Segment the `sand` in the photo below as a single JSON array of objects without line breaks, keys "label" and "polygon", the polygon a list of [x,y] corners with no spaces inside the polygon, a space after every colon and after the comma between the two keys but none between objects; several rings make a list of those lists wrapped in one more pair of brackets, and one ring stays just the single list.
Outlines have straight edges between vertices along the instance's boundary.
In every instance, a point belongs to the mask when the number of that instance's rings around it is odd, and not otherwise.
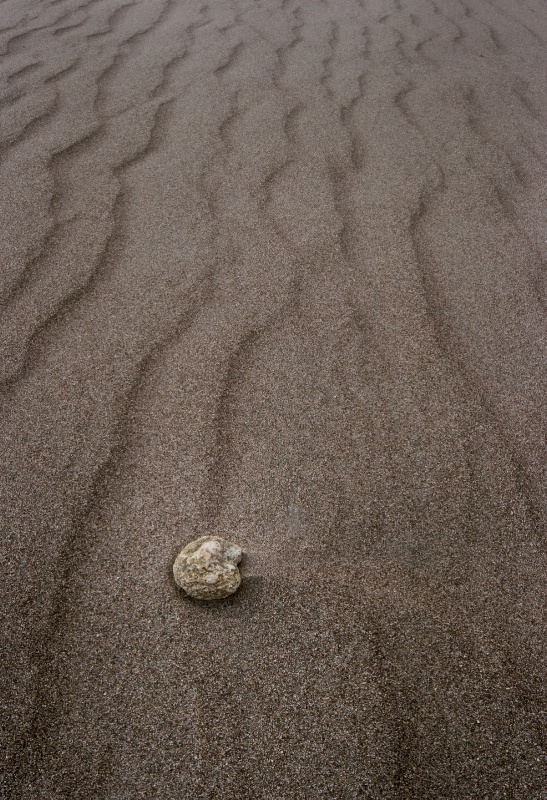
[{"label": "sand", "polygon": [[[16,799],[290,800],[296,798],[393,800],[540,799],[546,783],[541,741],[544,550],[547,503],[545,270],[547,9],[538,0],[28,0],[0,0],[0,299],[2,590],[1,682],[3,797]],[[244,548],[242,588],[225,602],[194,602],[175,588],[172,563],[183,544],[209,533],[224,536]]]}]

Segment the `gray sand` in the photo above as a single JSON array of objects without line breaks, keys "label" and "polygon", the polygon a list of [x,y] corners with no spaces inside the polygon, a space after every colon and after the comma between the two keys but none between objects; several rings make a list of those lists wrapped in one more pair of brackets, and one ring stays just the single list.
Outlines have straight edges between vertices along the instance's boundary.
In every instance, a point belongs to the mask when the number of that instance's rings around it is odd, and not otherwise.
[{"label": "gray sand", "polygon": [[[2,790],[8,799],[131,800],[285,800],[315,798],[387,800],[541,799],[545,782],[541,747],[543,534],[547,519],[545,262],[547,10],[541,0],[214,0],[0,0],[0,299],[2,583]],[[194,602],[177,590],[170,570],[182,545],[206,533],[222,535],[244,547],[243,585],[236,595],[217,604]]]}]

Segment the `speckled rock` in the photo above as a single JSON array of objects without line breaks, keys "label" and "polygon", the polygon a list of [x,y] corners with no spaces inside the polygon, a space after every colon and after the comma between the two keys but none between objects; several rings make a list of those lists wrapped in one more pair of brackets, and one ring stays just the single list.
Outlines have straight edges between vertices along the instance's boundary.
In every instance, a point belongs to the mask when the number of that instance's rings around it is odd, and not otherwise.
[{"label": "speckled rock", "polygon": [[241,561],[242,551],[240,547],[217,536],[203,536],[185,546],[176,558],[173,568],[174,579],[178,586],[191,596],[195,598],[208,600],[224,598],[234,593],[238,588],[241,582],[241,577],[237,564]]}]

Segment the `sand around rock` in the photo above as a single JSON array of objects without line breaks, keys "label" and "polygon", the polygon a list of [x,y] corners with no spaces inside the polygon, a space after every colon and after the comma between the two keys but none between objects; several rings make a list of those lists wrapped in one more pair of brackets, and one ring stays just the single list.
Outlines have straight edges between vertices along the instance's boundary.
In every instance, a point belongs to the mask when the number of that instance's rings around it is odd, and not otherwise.
[{"label": "sand around rock", "polygon": [[[547,199],[547,3],[543,0],[0,0],[0,734],[0,796],[19,800],[544,800],[545,614],[547,502],[546,209]],[[173,561],[187,540],[212,532],[233,538],[244,552],[242,585],[230,599],[204,603],[189,597],[224,597],[239,586],[238,556],[218,537],[203,537]]]}]

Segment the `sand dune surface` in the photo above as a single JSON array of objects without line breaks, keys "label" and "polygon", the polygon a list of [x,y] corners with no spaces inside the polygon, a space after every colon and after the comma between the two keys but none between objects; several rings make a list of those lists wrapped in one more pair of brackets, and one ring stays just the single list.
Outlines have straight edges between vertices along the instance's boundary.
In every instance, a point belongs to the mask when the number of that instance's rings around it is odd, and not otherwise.
[{"label": "sand dune surface", "polygon": [[[545,563],[542,539],[547,527],[546,325],[547,8],[535,0],[0,0],[0,415],[2,551],[2,791],[5,798],[90,800],[307,800],[467,800],[471,798],[540,800],[546,784],[541,735]],[[174,557],[185,543],[208,533],[223,536],[243,547],[242,586],[232,598],[214,603],[194,602],[176,589],[171,572]]]}]

